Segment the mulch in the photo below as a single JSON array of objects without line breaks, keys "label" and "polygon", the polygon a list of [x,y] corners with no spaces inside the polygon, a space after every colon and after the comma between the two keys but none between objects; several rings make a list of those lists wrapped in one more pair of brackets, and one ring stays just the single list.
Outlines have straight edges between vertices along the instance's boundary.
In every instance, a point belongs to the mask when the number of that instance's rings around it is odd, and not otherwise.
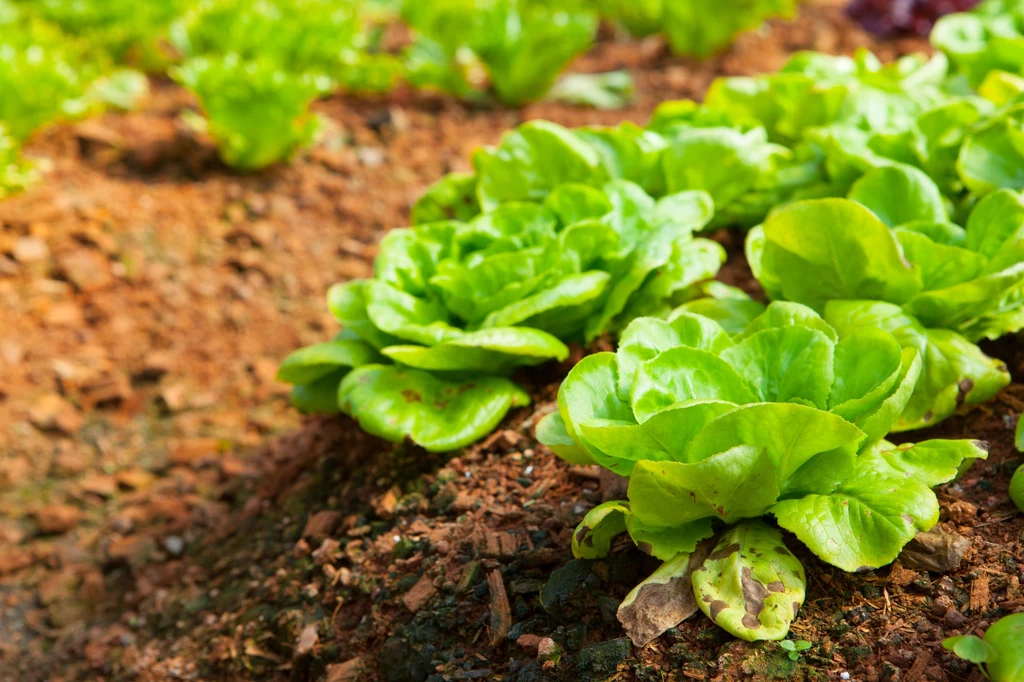
[{"label": "mulch", "polygon": [[[809,578],[808,598],[792,631],[813,645],[794,662],[774,644],[736,642],[699,614],[641,650],[632,647],[613,615],[621,597],[653,568],[649,558],[625,546],[604,561],[572,561],[569,534],[589,507],[621,494],[620,483],[589,468],[569,467],[533,440],[532,424],[549,410],[568,365],[540,368],[523,377],[535,398],[533,406],[515,411],[493,436],[448,458],[370,438],[346,418],[301,418],[287,405],[287,388],[273,380],[278,361],[293,348],[326,339],[336,328],[321,299],[333,282],[369,275],[377,242],[388,228],[403,225],[418,193],[446,172],[467,169],[469,152],[526,119],[545,118],[570,126],[645,120],[661,100],[700,96],[714,76],[772,70],[799,48],[844,53],[869,46],[886,59],[924,46],[919,40],[878,44],[848,22],[835,2],[806,6],[798,20],[745,36],[726,54],[704,63],[672,58],[657,39],[631,43],[610,36],[574,67],[584,72],[628,68],[637,80],[637,101],[624,112],[600,112],[541,102],[519,111],[465,105],[441,96],[400,90],[385,98],[332,98],[316,105],[331,124],[321,145],[292,164],[249,176],[233,176],[178,119],[194,103],[171,83],[157,82],[144,110],[47,129],[28,148],[47,170],[44,183],[0,204],[0,478],[0,680],[411,680],[626,680],[741,679],[968,680],[980,675],[940,648],[943,637],[982,630],[1001,615],[1023,609],[1024,519],[1006,498],[1009,476],[1021,459],[1012,447],[1012,428],[1024,405],[1024,355],[1009,339],[987,349],[1010,365],[1016,382],[999,396],[915,437],[970,437],[991,442],[991,456],[940,492],[943,532],[963,537],[969,545],[960,568],[943,573],[897,564],[868,574],[848,575],[822,564],[793,542]],[[732,254],[721,278],[756,293],[736,235],[720,234]]]}]

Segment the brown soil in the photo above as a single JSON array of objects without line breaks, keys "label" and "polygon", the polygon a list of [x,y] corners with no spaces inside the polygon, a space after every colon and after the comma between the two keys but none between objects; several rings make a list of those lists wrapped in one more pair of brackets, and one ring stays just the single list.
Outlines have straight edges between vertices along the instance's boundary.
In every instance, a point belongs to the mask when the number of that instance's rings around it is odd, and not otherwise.
[{"label": "brown soil", "polygon": [[[847,53],[868,45],[888,59],[921,43],[875,45],[831,4],[808,6],[798,21],[745,37],[725,55],[702,65],[668,57],[659,42],[606,42],[577,65],[583,71],[629,67],[638,83],[638,102],[626,112],[597,112],[544,103],[516,111],[474,108],[437,96],[399,92],[386,99],[332,99],[317,106],[335,124],[321,147],[289,166],[246,177],[232,175],[176,122],[189,99],[170,84],[158,84],[146,110],[48,130],[34,141],[29,153],[53,164],[43,184],[0,205],[0,488],[0,680],[353,680],[448,680],[654,680],[766,678],[884,680],[961,680],[979,676],[938,646],[944,636],[982,629],[999,615],[1023,608],[1024,520],[1007,500],[1013,422],[1024,406],[1024,355],[1009,341],[990,350],[1011,364],[1017,383],[992,402],[961,414],[927,436],[979,437],[992,442],[991,458],[942,491],[943,529],[971,540],[963,565],[947,575],[894,567],[854,576],[831,569],[794,545],[808,569],[809,593],[793,631],[814,645],[794,663],[776,645],[735,642],[698,614],[640,651],[630,646],[613,614],[620,598],[652,568],[647,557],[625,548],[601,562],[571,561],[569,534],[588,507],[615,493],[615,483],[589,469],[568,467],[532,440],[533,421],[549,409],[564,366],[531,374],[535,407],[516,411],[493,437],[448,459],[366,437],[346,418],[299,420],[273,376],[280,358],[299,345],[323,340],[335,329],[321,298],[332,282],[369,274],[376,243],[387,228],[401,225],[418,192],[446,172],[466,168],[468,153],[524,119],[542,117],[568,125],[645,119],[660,100],[699,96],[714,76],[772,70],[797,48]],[[733,254],[721,278],[754,290],[735,236],[721,235]],[[564,649],[558,665],[537,660],[545,637]]]}]

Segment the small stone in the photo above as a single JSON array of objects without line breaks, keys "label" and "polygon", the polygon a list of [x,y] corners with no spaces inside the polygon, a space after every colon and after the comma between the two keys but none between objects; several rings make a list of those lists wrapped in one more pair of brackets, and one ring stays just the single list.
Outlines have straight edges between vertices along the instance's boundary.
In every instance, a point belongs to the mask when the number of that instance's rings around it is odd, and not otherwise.
[{"label": "small stone", "polygon": [[966,621],[965,617],[957,608],[950,608],[945,614],[943,619],[946,626],[956,629],[962,628]]},{"label": "small stone", "polygon": [[305,626],[298,637],[294,653],[295,657],[299,657],[307,655],[313,652],[314,647],[319,643],[319,636],[317,627],[314,623]]},{"label": "small stone", "polygon": [[87,292],[99,290],[109,285],[113,280],[108,259],[94,250],[82,248],[60,256],[58,260],[59,266],[65,277],[79,290]]},{"label": "small stone", "polygon": [[553,662],[557,663],[563,650],[559,644],[549,637],[545,637],[540,639],[537,645],[537,660],[543,662]]},{"label": "small stone", "polygon": [[185,541],[179,535],[170,535],[163,539],[164,546],[168,553],[173,557],[178,557],[183,554],[185,547]]},{"label": "small stone", "polygon": [[52,504],[43,507],[36,512],[37,523],[41,532],[49,534],[63,534],[75,528],[81,521],[83,514],[79,509],[70,505],[60,504]]},{"label": "small stone", "polygon": [[16,239],[13,249],[13,255],[16,260],[22,263],[29,263],[42,261],[48,258],[50,254],[49,248],[43,240],[36,237],[28,236]]},{"label": "small stone", "polygon": [[84,423],[84,419],[73,405],[57,393],[47,393],[40,397],[29,411],[29,418],[32,424],[41,430],[46,431],[57,430],[69,435],[77,432]]}]

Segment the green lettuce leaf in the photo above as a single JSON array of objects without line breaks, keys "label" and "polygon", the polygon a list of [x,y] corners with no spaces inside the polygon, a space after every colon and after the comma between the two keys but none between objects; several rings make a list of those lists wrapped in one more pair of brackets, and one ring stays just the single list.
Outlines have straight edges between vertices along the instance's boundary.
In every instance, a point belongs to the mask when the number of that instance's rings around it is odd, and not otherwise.
[{"label": "green lettuce leaf", "polygon": [[943,198],[937,186],[922,170],[908,166],[898,165],[874,169],[863,176],[852,187],[847,197],[865,206],[878,216],[889,228],[917,220],[937,222],[943,222],[948,218]]},{"label": "green lettuce leaf", "polygon": [[825,302],[836,299],[873,299],[901,303],[913,297],[923,287],[920,271],[906,261],[898,241],[885,224],[867,209],[854,202],[840,199],[825,199],[795,203],[777,211],[764,223],[762,251],[753,260],[759,263],[758,276],[770,282],[785,299],[802,303],[822,312]]},{"label": "green lettuce leaf", "polygon": [[846,571],[859,571],[877,568],[892,562],[905,544],[919,532],[929,530],[939,519],[938,499],[924,482],[897,472],[877,458],[860,457],[853,477],[842,483],[838,489],[828,495],[812,494],[799,498],[779,501],[770,509],[782,527],[792,532],[821,559]]},{"label": "green lettuce leaf", "polygon": [[498,424],[510,408],[529,404],[529,395],[509,380],[497,377],[484,377],[461,381],[442,380],[422,370],[406,369],[391,365],[367,365],[354,370],[344,377],[338,389],[338,401],[341,411],[355,418],[366,432],[391,441],[399,441],[406,437],[427,450],[442,452],[458,449],[484,436]]},{"label": "green lettuce leaf", "polygon": [[477,194],[481,207],[490,211],[503,202],[519,200],[542,201],[550,191],[560,184],[574,182],[598,186],[610,179],[601,154],[569,130],[555,124],[543,121],[534,121],[522,125],[505,135],[497,149],[475,153],[473,160],[478,179]]},{"label": "green lettuce leaf", "polygon": [[711,620],[731,634],[747,641],[783,639],[805,598],[806,580],[803,567],[784,545],[781,533],[760,521],[746,521],[729,529],[720,536],[716,546],[702,566],[693,571],[692,582],[697,604]]}]

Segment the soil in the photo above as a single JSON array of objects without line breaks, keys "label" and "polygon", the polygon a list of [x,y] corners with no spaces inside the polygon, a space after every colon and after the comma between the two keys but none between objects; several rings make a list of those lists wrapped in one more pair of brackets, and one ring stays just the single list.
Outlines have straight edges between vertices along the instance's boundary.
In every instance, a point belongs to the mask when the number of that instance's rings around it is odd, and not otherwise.
[{"label": "soil", "polygon": [[[605,561],[572,561],[569,534],[590,506],[620,494],[617,482],[590,468],[569,467],[533,440],[532,424],[549,410],[567,364],[526,374],[535,405],[515,411],[492,437],[449,458],[370,438],[344,417],[299,419],[274,375],[278,361],[295,347],[325,339],[336,329],[321,298],[330,283],[369,274],[376,243],[389,227],[403,225],[413,200],[444,172],[467,169],[469,152],[525,119],[542,117],[567,125],[644,121],[660,100],[699,96],[714,76],[772,70],[799,48],[845,54],[869,46],[885,59],[926,46],[917,41],[877,44],[847,21],[836,3],[806,5],[799,18],[744,37],[723,56],[702,64],[670,57],[660,41],[626,42],[611,35],[574,67],[585,72],[629,68],[637,82],[637,101],[625,112],[601,112],[545,103],[517,111],[469,106],[444,97],[401,90],[385,98],[334,98],[316,105],[332,124],[321,146],[292,164],[250,176],[234,176],[178,121],[192,101],[174,85],[157,81],[145,110],[45,130],[28,149],[48,171],[42,184],[0,204],[0,474],[0,680],[312,680],[345,681],[738,679],[975,680],[981,676],[939,646],[945,636],[982,630],[999,616],[1024,609],[1024,519],[1006,498],[1009,475],[1021,459],[1012,447],[1012,428],[1024,405],[1024,353],[1014,339],[987,348],[1010,365],[1015,383],[994,400],[915,437],[968,437],[991,442],[990,458],[941,491],[942,532],[964,537],[968,546],[961,566],[944,574],[907,563],[853,576],[828,567],[792,542],[808,573],[808,598],[792,630],[813,645],[794,662],[776,644],[736,642],[699,614],[640,650],[632,646],[614,617],[619,600],[653,568],[648,557],[623,546]],[[756,293],[735,235],[719,234],[732,255],[720,278]]]}]

